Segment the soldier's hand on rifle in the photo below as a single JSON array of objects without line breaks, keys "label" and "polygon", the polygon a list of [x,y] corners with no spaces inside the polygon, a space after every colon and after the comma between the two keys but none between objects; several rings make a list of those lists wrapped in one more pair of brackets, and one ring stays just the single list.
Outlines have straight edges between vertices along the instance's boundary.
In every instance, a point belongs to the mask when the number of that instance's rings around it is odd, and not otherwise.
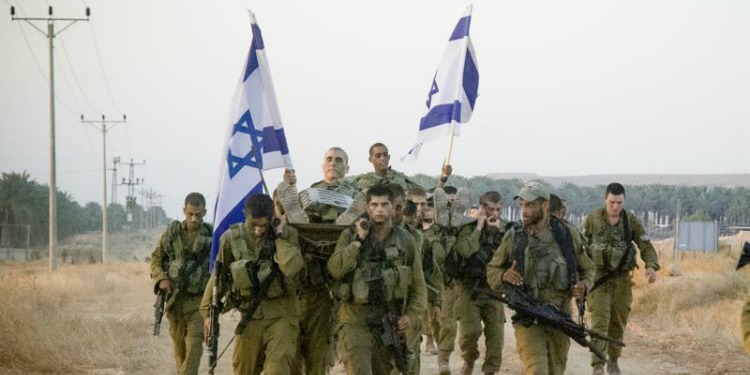
[{"label": "soldier's hand on rifle", "polygon": [[209,339],[210,329],[210,318],[205,318],[204,321],[204,341],[207,345]]},{"label": "soldier's hand on rifle", "polygon": [[502,281],[508,284],[519,286],[523,285],[523,279],[520,273],[516,269],[516,261],[514,260],[511,267],[502,274]]},{"label": "soldier's hand on rifle", "polygon": [[656,273],[654,269],[649,267],[649,268],[646,269],[646,275],[649,283],[654,283],[656,280]]},{"label": "soldier's hand on rifle", "polygon": [[284,172],[283,177],[283,181],[288,183],[291,185],[295,185],[297,181],[296,178],[295,170],[291,169],[285,169]]},{"label": "soldier's hand on rifle", "polygon": [[399,330],[399,334],[405,334],[407,330],[411,327],[411,321],[408,315],[404,315],[398,318],[397,325]]},{"label": "soldier's hand on rifle", "polygon": [[355,223],[355,228],[357,233],[358,239],[360,242],[364,240],[367,236],[369,233],[369,222],[368,220],[364,218],[359,218]]},{"label": "soldier's hand on rifle", "polygon": [[168,279],[163,279],[159,281],[158,287],[160,290],[164,290],[167,294],[171,294],[173,290],[171,280],[167,278]]},{"label": "soldier's hand on rifle", "polygon": [[578,299],[582,298],[585,296],[586,288],[582,281],[578,280],[580,281],[577,281],[573,288],[573,298]]}]

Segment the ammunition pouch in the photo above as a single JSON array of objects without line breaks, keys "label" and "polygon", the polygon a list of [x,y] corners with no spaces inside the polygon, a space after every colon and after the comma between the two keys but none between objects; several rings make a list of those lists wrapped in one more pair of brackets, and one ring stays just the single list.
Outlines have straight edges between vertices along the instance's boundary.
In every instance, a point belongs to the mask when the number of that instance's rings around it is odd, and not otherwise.
[{"label": "ammunition pouch", "polygon": [[233,293],[242,298],[248,298],[252,297],[254,291],[258,284],[258,277],[253,273],[254,263],[248,260],[241,260],[230,263],[230,272],[232,279],[232,285]]}]

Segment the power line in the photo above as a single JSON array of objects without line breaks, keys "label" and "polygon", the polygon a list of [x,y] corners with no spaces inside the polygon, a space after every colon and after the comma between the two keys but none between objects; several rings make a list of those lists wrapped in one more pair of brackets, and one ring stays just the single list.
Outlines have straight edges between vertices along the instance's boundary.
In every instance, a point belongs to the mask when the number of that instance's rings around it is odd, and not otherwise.
[{"label": "power line", "polygon": [[[79,21],[88,21],[90,14],[90,9],[86,8],[86,18],[57,18],[53,17],[53,8],[49,5],[48,12],[48,16],[44,18],[28,17],[15,17],[15,8],[11,6],[11,16],[12,21],[24,21],[45,35],[48,41],[49,55],[49,83],[50,91],[49,96],[50,118],[49,137],[50,135],[50,150],[49,154],[50,158],[49,183],[49,263],[50,271],[54,271],[57,266],[56,250],[57,246],[57,197],[56,174],[56,153],[55,130],[55,101],[54,78],[54,37]],[[55,21],[65,21],[69,23],[59,30],[55,32]],[[44,21],[47,27],[46,31],[40,28],[33,22]]]},{"label": "power line", "polygon": [[93,39],[98,62],[109,98],[117,111],[124,113],[117,104],[113,97],[105,72],[102,61],[101,55],[99,49],[95,31],[92,23],[89,24]]},{"label": "power line", "polygon": [[68,54],[67,52],[67,48],[65,44],[64,38],[60,38],[64,55],[68,63],[68,66],[71,72],[77,86],[81,94],[88,105],[92,109],[96,112],[102,113],[91,103],[84,91],[76,74]]}]

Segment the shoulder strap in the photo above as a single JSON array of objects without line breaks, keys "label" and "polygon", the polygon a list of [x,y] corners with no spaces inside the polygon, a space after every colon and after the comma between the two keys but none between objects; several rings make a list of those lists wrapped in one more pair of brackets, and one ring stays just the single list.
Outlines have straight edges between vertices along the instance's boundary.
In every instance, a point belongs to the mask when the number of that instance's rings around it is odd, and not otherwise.
[{"label": "shoulder strap", "polygon": [[522,223],[518,223],[513,226],[514,232],[514,239],[512,256],[512,260],[516,260],[516,270],[522,275],[524,275],[525,263],[525,251],[528,244],[528,235],[525,230]]},{"label": "shoulder strap", "polygon": [[554,217],[550,217],[550,222],[551,230],[554,238],[560,249],[568,268],[568,276],[572,286],[575,284],[577,280],[576,274],[577,266],[575,255],[573,239],[569,229],[562,221]]}]

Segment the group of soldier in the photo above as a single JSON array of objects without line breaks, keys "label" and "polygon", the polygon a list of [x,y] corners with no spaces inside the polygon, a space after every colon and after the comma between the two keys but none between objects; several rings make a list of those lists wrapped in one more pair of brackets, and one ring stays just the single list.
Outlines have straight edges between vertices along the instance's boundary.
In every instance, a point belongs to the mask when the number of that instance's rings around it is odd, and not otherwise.
[{"label": "group of soldier", "polygon": [[[249,196],[244,205],[245,222],[233,225],[221,236],[215,263],[225,265],[209,274],[212,228],[203,222],[206,201],[198,192],[187,195],[184,206],[185,222],[173,222],[162,236],[153,253],[151,268],[154,290],[168,292],[167,312],[178,374],[196,374],[210,327],[209,308],[215,297],[224,301],[222,310],[238,309],[243,316],[237,331],[232,364],[235,374],[324,374],[339,360],[349,374],[419,374],[421,343],[425,341],[425,351],[436,356],[440,375],[450,375],[449,359],[458,336],[462,375],[470,375],[479,356],[478,340],[483,333],[486,349],[481,371],[489,375],[501,370],[505,316],[502,302],[481,291],[516,288],[570,315],[572,299],[587,302],[592,329],[615,340],[622,340],[632,300],[632,277],[639,252],[649,282],[654,282],[659,268],[655,251],[637,217],[624,209],[625,188],[616,182],[605,187],[604,207],[591,213],[583,222],[583,233],[565,219],[565,202],[538,183],[529,182],[513,197],[520,204],[522,221],[514,223],[501,218],[503,199],[499,192],[489,191],[480,196],[478,212],[473,219],[464,215],[469,209],[468,190],[445,186],[453,169],[444,165],[437,187],[427,190],[391,168],[387,146],[376,142],[368,152],[373,171],[348,181],[349,159],[345,151],[335,146],[325,152],[322,165],[323,179],[310,187],[349,198],[346,205],[311,201],[306,191],[298,192],[294,171],[287,171],[272,197],[262,194]],[[564,374],[570,338],[559,330],[516,311],[512,320],[524,374]],[[592,374],[620,374],[621,347],[593,338],[593,345],[606,359],[592,354]],[[337,241],[311,241],[309,225],[320,232],[336,228]]]}]

